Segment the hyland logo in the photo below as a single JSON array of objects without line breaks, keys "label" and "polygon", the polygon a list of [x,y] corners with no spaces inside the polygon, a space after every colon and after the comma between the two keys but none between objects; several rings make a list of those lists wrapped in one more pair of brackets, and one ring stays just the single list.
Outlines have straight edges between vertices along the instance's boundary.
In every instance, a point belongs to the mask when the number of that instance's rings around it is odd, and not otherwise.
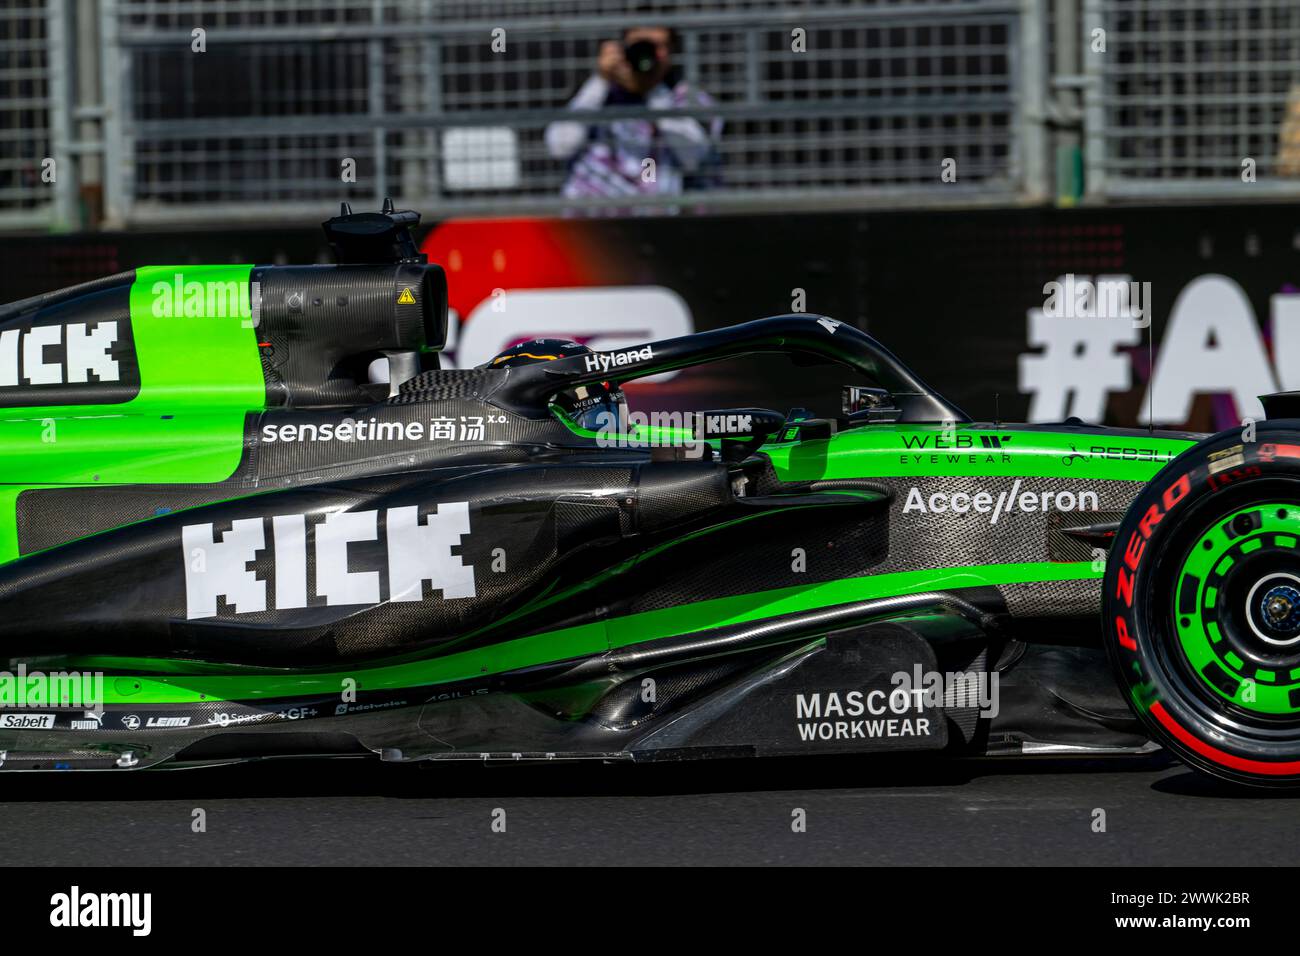
[{"label": "hyland logo", "polygon": [[984,433],[944,429],[936,432],[904,433],[900,435],[905,448],[912,450],[911,454],[900,455],[900,464],[940,464],[1009,463],[1012,456],[1006,452],[1013,440],[1014,435],[1003,433]]},{"label": "hyland logo", "polygon": [[80,322],[34,326],[28,330],[8,329],[0,333],[0,387],[13,387],[23,385],[54,385],[119,381],[121,376],[119,362],[109,354],[118,340],[118,323],[114,321],[101,321],[96,323]]},{"label": "hyland logo", "polygon": [[925,514],[974,514],[990,515],[990,525],[997,524],[1000,517],[1017,511],[1029,513],[1055,511],[1066,512],[1099,510],[1099,500],[1096,491],[1082,491],[1077,494],[1067,491],[1020,491],[1021,479],[1016,479],[1010,490],[999,492],[996,497],[990,492],[969,493],[936,491],[926,495],[916,486],[911,487],[902,513],[918,512]]},{"label": "hyland logo", "polygon": [[[384,510],[383,570],[349,570],[349,545],[380,540],[380,511],[330,512],[322,522],[310,524],[303,513],[234,520],[218,542],[213,523],[186,525],[182,530],[187,619],[214,617],[218,612],[218,598],[223,598],[237,615],[270,610],[268,584],[247,567],[259,551],[268,550],[268,523],[275,578],[274,610],[320,605],[371,605],[381,603],[381,573],[386,577],[389,602],[421,602],[426,581],[446,599],[475,598],[474,569],[451,552],[471,530],[468,502],[441,503],[422,523],[416,505]],[[314,550],[314,604],[309,606],[308,547]]]},{"label": "hyland logo", "polygon": [[151,931],[152,893],[82,893],[77,885],[73,885],[68,893],[57,893],[51,896],[50,926],[58,928],[77,928],[130,927],[134,936],[148,936]]},{"label": "hyland logo", "polygon": [[800,693],[795,696],[795,717],[800,740],[808,742],[843,740],[929,736],[934,732],[929,717],[923,716],[923,708],[910,694],[900,689],[889,691],[876,689],[869,691],[856,690],[809,693]]},{"label": "hyland logo", "polygon": [[0,671],[0,708],[31,708],[66,707],[102,711],[104,675],[100,672],[60,671],[54,672],[28,671],[26,665],[20,664],[16,672]]},{"label": "hyland logo", "polygon": [[621,367],[653,359],[654,353],[652,346],[647,345],[639,349],[635,349],[619,352],[594,352],[583,357],[586,371],[594,371],[607,372],[614,368]]},{"label": "hyland logo", "polygon": [[182,272],[176,272],[170,282],[159,280],[151,286],[151,311],[153,316],[159,318],[233,317],[248,320],[249,327],[256,327],[260,318],[260,284],[237,280],[224,281],[204,280],[187,280]]}]

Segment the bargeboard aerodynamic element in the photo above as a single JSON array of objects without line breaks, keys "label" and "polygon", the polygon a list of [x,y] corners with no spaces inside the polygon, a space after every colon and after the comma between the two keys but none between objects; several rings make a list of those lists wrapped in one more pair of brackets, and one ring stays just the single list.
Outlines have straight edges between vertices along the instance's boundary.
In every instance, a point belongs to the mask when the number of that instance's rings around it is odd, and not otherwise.
[{"label": "bargeboard aerodynamic element", "polygon": [[[191,765],[274,755],[377,753],[385,759],[658,759],[837,752],[942,751],[953,755],[1146,752],[1158,741],[1198,768],[1243,782],[1283,785],[1300,781],[1300,426],[1295,396],[1275,395],[1253,438],[1107,429],[1072,420],[1051,426],[971,422],[865,332],[823,316],[787,315],[625,349],[440,371],[447,319],[445,274],[418,254],[408,232],[419,216],[386,207],[381,214],[344,214],[324,224],[340,266],[151,266],[14,304],[0,309],[0,634],[9,668],[0,678],[0,767],[7,770]],[[837,410],[711,409],[685,429],[623,422],[603,431],[571,417],[554,397],[755,353],[779,353],[857,378]],[[386,357],[390,380],[373,384],[366,369]]]}]

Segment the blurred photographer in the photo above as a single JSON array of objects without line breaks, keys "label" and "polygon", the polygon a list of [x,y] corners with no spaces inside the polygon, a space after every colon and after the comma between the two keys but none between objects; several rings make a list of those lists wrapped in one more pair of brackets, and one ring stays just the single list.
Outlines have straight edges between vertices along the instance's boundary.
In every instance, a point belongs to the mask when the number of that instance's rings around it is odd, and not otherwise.
[{"label": "blurred photographer", "polygon": [[[544,139],[551,157],[569,161],[569,174],[562,191],[566,197],[611,197],[642,194],[673,195],[706,184],[718,165],[716,143],[723,125],[719,118],[704,124],[692,117],[598,121],[556,121],[547,126]],[[605,107],[628,106],[669,109],[713,104],[704,92],[693,90],[672,64],[673,31],[665,27],[633,27],[625,31],[621,41],[607,40],[601,45],[595,72],[583,84],[567,106],[573,111],[596,111]],[[644,161],[653,159],[652,171]]]}]

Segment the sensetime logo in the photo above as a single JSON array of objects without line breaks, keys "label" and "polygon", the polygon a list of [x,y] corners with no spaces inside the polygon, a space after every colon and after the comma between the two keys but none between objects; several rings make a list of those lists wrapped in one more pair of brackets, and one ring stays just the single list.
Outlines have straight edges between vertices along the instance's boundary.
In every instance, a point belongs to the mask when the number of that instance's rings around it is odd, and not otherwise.
[{"label": "sensetime logo", "polygon": [[130,928],[134,937],[150,936],[151,927],[152,893],[84,893],[74,884],[67,893],[56,893],[51,898],[50,925],[57,928],[89,928],[122,927]]},{"label": "sensetime logo", "polygon": [[1097,492],[1087,490],[1076,493],[1065,491],[1021,491],[1021,479],[1016,479],[1011,489],[994,494],[987,492],[933,492],[927,496],[916,485],[911,488],[903,508],[904,513],[940,514],[949,513],[961,515],[972,513],[989,516],[989,524],[996,524],[1001,516],[1016,513],[1094,511],[1100,510]]}]

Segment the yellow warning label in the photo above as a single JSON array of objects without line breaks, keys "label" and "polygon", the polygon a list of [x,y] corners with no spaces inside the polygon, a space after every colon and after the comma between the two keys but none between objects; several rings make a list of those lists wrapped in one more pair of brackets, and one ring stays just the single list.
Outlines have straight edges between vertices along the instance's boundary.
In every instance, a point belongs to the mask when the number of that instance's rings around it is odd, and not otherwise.
[{"label": "yellow warning label", "polygon": [[399,304],[415,304],[416,300],[410,288],[404,288],[398,297],[397,302]]}]

